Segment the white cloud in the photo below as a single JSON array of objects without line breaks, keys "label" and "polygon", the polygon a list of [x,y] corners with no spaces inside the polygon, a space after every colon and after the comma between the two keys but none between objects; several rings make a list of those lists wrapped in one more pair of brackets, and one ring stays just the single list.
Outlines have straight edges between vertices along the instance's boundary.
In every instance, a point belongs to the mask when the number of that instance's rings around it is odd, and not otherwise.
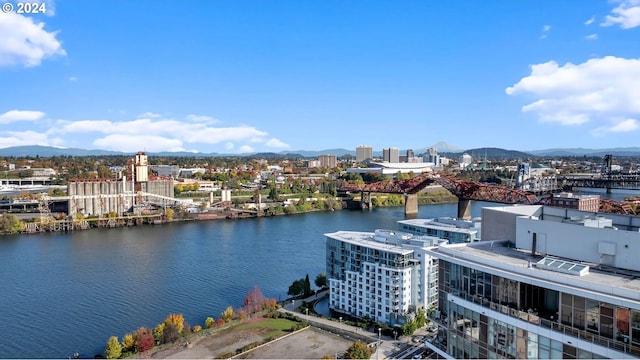
[{"label": "white cloud", "polygon": [[57,32],[47,32],[44,28],[44,22],[34,23],[33,18],[13,13],[0,13],[0,34],[2,34],[2,41],[0,41],[0,67],[7,66],[23,65],[27,67],[31,67],[40,65],[42,60],[57,55],[66,57],[66,53],[61,44],[56,38]]},{"label": "white cloud", "polygon": [[232,127],[211,127],[204,123],[197,123],[183,122],[171,119],[162,119],[158,120],[145,118],[128,121],[115,122],[108,120],[82,120],[73,122],[65,121],[59,121],[56,127],[50,131],[63,134],[70,133],[76,133],[95,132],[107,134],[123,134],[134,135],[138,134],[153,135],[165,135],[170,137],[179,139],[186,143],[196,143],[215,144],[227,141],[236,141],[247,140],[256,137],[265,137],[267,133],[250,126],[241,125]]},{"label": "white cloud", "polygon": [[38,111],[13,110],[12,110],[3,113],[5,114],[0,114],[0,124],[6,124],[14,122],[23,121],[36,121],[44,117],[45,113]]},{"label": "white cloud", "polygon": [[595,19],[595,16],[592,16],[592,17],[584,22],[585,25],[592,25],[590,24],[594,23]]},{"label": "white cloud", "polygon": [[599,25],[603,26],[611,26],[618,25],[624,29],[628,29],[640,26],[640,0],[620,0],[618,6],[611,10],[611,14],[606,16],[605,21]]},{"label": "white cloud", "polygon": [[5,133],[9,135],[9,137],[0,137],[0,143],[2,148],[6,147],[19,146],[31,145],[54,146],[58,146],[62,144],[63,140],[59,138],[48,138],[46,134],[30,130],[26,131],[19,132],[15,131],[10,131]]},{"label": "white cloud", "polygon": [[169,151],[185,151],[182,141],[154,135],[142,135],[113,134],[102,138],[96,139],[92,144],[102,149],[130,152],[135,152],[143,149],[150,152]]},{"label": "white cloud", "polygon": [[209,116],[202,115],[188,114],[186,118],[191,121],[196,122],[208,123],[209,124],[218,123],[219,121]]},{"label": "white cloud", "polygon": [[506,89],[508,95],[526,94],[535,98],[532,102],[522,107],[522,112],[536,112],[541,121],[554,122],[563,125],[573,125],[590,124],[597,133],[619,132],[619,129],[636,130],[632,122],[620,122],[620,119],[637,117],[640,113],[640,91],[637,85],[640,81],[640,59],[628,59],[609,56],[602,58],[594,58],[580,64],[567,63],[561,67],[554,61],[531,66],[531,74],[523,78],[516,84]]},{"label": "white cloud", "polygon": [[[39,111],[11,110],[0,115],[0,124],[7,124],[20,121],[32,123],[26,126],[39,136],[26,137],[11,133],[0,126],[0,136],[11,136],[0,139],[5,142],[0,145],[11,144],[45,144],[51,146],[72,146],[77,147],[88,146],[121,151],[138,151],[143,148],[152,151],[213,151],[205,145],[218,145],[218,150],[233,150],[237,152],[255,152],[254,148],[284,148],[290,146],[279,139],[268,137],[268,132],[249,125],[216,126],[206,122],[209,118],[204,122],[171,119],[152,112],[145,112],[133,120],[115,121],[106,119],[88,120],[51,120],[45,117],[45,113]],[[239,143],[247,144],[238,148]]]},{"label": "white cloud", "polygon": [[591,135],[598,137],[603,137],[610,133],[626,133],[634,131],[640,129],[640,124],[637,120],[633,119],[628,119],[617,122],[613,122],[610,126],[602,126],[594,129],[590,131]]},{"label": "white cloud", "polygon": [[592,34],[585,36],[585,39],[588,40],[596,40],[598,39],[598,35],[594,33],[595,34]]},{"label": "white cloud", "polygon": [[143,113],[138,115],[138,118],[145,119],[152,119],[162,117],[160,116],[162,115],[151,112],[145,112]]},{"label": "white cloud", "polygon": [[243,154],[244,153],[250,153],[254,152],[254,150],[251,146],[247,145],[242,145],[239,149],[239,153]]},{"label": "white cloud", "polygon": [[265,145],[269,146],[267,147],[280,148],[287,148],[290,146],[280,140],[275,138],[272,138],[266,142]]},{"label": "white cloud", "polygon": [[542,33],[540,37],[540,39],[544,39],[546,38],[549,31],[550,31],[551,27],[550,25],[544,25],[542,29]]},{"label": "white cloud", "polygon": [[78,78],[74,76],[71,76],[69,79],[69,81],[75,82],[78,81]]}]

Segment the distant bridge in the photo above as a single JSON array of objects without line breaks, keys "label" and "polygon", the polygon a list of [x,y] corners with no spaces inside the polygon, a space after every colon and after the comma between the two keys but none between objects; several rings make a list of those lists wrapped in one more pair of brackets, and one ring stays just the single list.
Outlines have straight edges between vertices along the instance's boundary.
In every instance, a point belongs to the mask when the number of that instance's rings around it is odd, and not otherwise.
[{"label": "distant bridge", "polygon": [[371,207],[371,193],[392,193],[405,195],[405,214],[410,215],[417,214],[418,208],[417,193],[432,184],[440,185],[458,198],[458,218],[470,218],[470,200],[504,203],[509,204],[535,204],[539,201],[536,195],[528,192],[499,185],[490,185],[459,179],[451,176],[432,174],[423,174],[408,180],[390,180],[361,185],[347,184],[340,189],[354,193],[361,193],[361,207]]},{"label": "distant bridge", "polygon": [[[459,179],[453,176],[426,173],[407,180],[389,180],[360,185],[354,184],[346,184],[339,190],[354,193],[361,193],[361,208],[371,208],[371,193],[392,193],[405,195],[405,215],[415,215],[418,211],[417,193],[432,184],[440,185],[458,198],[458,218],[470,218],[470,204],[471,200],[511,204],[525,204],[529,205],[546,203],[547,199],[540,199],[533,193],[499,185],[490,185]],[[604,212],[628,214],[633,212],[629,206],[622,202],[603,199],[601,201],[600,211]]]},{"label": "distant bridge", "polygon": [[569,190],[577,187],[594,188],[602,188],[607,189],[607,193],[611,193],[611,189],[621,189],[640,190],[640,175],[634,174],[605,174],[601,175],[585,174],[569,174],[571,175],[558,176],[558,184],[564,189]]}]

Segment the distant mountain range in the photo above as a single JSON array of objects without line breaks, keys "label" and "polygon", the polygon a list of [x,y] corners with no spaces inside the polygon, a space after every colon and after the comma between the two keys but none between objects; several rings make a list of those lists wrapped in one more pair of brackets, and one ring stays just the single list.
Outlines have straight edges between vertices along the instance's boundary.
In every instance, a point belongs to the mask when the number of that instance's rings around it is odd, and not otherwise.
[{"label": "distant mountain range", "polygon": [[[571,148],[564,149],[560,148],[541,150],[524,151],[507,150],[499,148],[487,148],[465,149],[441,142],[432,146],[419,149],[413,149],[415,155],[424,154],[430,148],[436,148],[441,155],[451,157],[460,156],[464,151],[475,158],[502,159],[524,159],[538,157],[546,157],[555,156],[559,157],[576,156],[595,156],[602,157],[607,154],[615,156],[640,156],[640,147],[601,149]],[[33,145],[34,146],[19,146],[0,149],[0,156],[9,157],[15,157],[38,156],[42,157],[63,156],[79,157],[90,156],[130,156],[134,153],[94,149],[92,150],[73,148],[63,148]],[[151,156],[178,157],[206,157],[229,156],[245,156],[267,158],[314,158],[320,155],[332,154],[339,157],[348,154],[355,156],[355,150],[337,148],[318,151],[307,151],[303,150],[293,151],[286,151],[277,153],[271,152],[244,154],[199,153],[191,152],[146,152]],[[382,152],[374,152],[374,156],[382,157]],[[407,150],[400,150],[401,155],[405,154]]]}]

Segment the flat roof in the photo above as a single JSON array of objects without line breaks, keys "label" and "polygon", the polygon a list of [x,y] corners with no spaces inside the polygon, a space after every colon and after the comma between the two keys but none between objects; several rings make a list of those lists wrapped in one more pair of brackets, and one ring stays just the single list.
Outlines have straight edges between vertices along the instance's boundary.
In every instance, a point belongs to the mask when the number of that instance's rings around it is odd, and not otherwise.
[{"label": "flat roof", "polygon": [[602,266],[595,264],[567,259],[557,258],[571,263],[589,266],[588,272],[580,276],[538,267],[534,265],[545,257],[541,255],[532,255],[531,251],[520,250],[513,247],[513,242],[503,241],[487,241],[463,244],[442,245],[437,248],[431,248],[430,252],[435,256],[456,263],[472,263],[473,267],[485,272],[500,273],[505,277],[560,291],[577,294],[590,298],[620,304],[638,309],[640,305],[640,272],[623,269]]},{"label": "flat roof", "polygon": [[479,229],[471,229],[458,227],[452,224],[447,224],[438,222],[434,219],[410,219],[406,220],[401,220],[397,223],[412,225],[421,227],[454,232],[471,234],[473,233],[477,233]]},{"label": "flat roof", "polygon": [[405,248],[401,246],[382,242],[375,239],[375,233],[369,232],[345,231],[339,231],[337,232],[324,234],[325,236],[349,243],[383,251],[406,255],[413,253],[413,250]]}]

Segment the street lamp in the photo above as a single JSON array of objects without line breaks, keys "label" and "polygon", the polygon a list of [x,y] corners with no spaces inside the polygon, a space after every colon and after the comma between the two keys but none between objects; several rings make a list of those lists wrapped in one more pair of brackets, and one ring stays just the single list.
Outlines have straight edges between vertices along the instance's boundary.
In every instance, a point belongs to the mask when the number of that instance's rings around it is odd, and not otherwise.
[{"label": "street lamp", "polygon": [[342,320],[342,316],[339,317],[339,321],[341,324]]},{"label": "street lamp", "polygon": [[292,311],[295,311],[295,300],[292,300]]},{"label": "street lamp", "polygon": [[379,326],[378,331],[378,339],[376,351],[376,359],[379,360],[380,345],[381,333],[381,329]]}]

